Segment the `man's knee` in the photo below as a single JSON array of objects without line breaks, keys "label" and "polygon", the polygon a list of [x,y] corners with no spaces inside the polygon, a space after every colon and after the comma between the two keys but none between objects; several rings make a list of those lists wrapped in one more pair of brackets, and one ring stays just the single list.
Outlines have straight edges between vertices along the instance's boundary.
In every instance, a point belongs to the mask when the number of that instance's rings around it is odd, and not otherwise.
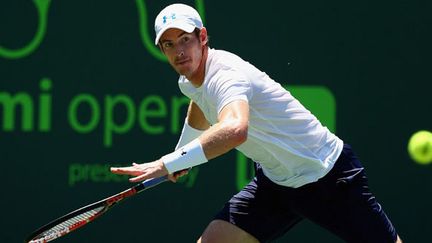
[{"label": "man's knee", "polygon": [[246,243],[258,243],[258,240],[248,233],[236,226],[228,222],[221,220],[213,220],[208,226],[205,230],[201,237],[196,241],[199,243],[233,243],[237,242]]},{"label": "man's knee", "polygon": [[399,236],[398,234],[397,237],[396,243],[402,243],[402,241]]}]

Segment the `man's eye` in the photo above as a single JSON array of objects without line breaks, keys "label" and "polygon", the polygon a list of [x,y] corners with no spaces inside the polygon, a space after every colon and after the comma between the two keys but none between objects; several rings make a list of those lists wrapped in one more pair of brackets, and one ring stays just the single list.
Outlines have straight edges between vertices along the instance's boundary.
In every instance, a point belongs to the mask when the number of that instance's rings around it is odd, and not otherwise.
[{"label": "man's eye", "polygon": [[162,45],[164,45],[164,48],[168,48],[172,47],[173,44],[169,42],[166,42]]},{"label": "man's eye", "polygon": [[183,42],[185,43],[189,41],[190,39],[190,37],[186,36],[184,37],[183,38]]}]

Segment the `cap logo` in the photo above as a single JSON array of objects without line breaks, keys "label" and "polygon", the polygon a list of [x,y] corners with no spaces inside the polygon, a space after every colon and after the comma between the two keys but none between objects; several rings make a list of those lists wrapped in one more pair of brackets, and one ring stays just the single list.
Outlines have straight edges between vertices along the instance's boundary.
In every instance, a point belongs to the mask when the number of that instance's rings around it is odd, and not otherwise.
[{"label": "cap logo", "polygon": [[166,16],[161,17],[163,18],[163,23],[166,24],[168,18],[171,18],[172,20],[176,19],[176,14],[174,13],[172,14],[170,14],[172,15],[168,17]]}]

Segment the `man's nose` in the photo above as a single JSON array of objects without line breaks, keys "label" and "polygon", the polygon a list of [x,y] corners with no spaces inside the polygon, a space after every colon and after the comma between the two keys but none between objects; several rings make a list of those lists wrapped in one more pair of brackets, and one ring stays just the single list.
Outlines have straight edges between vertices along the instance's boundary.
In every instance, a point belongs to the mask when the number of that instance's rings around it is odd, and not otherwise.
[{"label": "man's nose", "polygon": [[183,48],[179,48],[177,51],[177,56],[180,57],[184,56],[184,49]]}]

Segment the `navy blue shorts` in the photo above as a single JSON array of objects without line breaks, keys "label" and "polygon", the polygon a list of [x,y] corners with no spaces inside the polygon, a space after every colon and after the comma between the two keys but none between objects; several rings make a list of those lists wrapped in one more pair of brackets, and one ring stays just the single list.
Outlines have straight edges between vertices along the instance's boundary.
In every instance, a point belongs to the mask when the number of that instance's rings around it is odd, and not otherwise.
[{"label": "navy blue shorts", "polygon": [[325,176],[317,181],[298,188],[291,188],[278,185],[274,183],[264,175],[260,166],[256,166],[256,175],[253,180],[227,202],[223,209],[214,218],[224,220],[233,224],[251,234],[261,242],[268,242],[278,238],[303,219],[306,218],[328,230],[347,242],[395,242],[397,235],[394,227],[369,189],[366,175],[363,167],[349,145],[344,145],[343,151],[331,171]]}]

